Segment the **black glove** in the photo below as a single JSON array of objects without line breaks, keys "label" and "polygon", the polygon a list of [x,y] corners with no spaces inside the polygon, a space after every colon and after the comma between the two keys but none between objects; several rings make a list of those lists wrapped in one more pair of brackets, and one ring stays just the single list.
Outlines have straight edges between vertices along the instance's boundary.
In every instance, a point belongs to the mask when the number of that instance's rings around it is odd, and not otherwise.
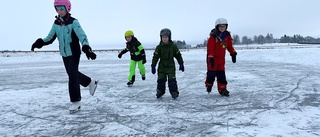
[{"label": "black glove", "polygon": [[40,38],[38,38],[33,44],[31,48],[31,51],[34,51],[35,48],[39,48],[39,49],[43,47],[44,45],[44,41]]},{"label": "black glove", "polygon": [[209,58],[209,61],[208,64],[209,62],[212,69],[214,66],[214,58],[210,57],[212,58]]},{"label": "black glove", "polygon": [[143,62],[141,63],[145,64],[147,61],[146,62],[146,57],[145,50],[143,48],[141,51],[141,55],[143,58]]},{"label": "black glove", "polygon": [[151,70],[152,74],[155,74],[156,72],[156,65],[151,64]]},{"label": "black glove", "polygon": [[118,58],[122,58],[122,54],[123,55],[121,51],[118,55]]},{"label": "black glove", "polygon": [[91,47],[87,45],[83,45],[82,48],[82,50],[86,55],[89,61],[90,59],[95,60],[96,58],[96,54],[92,52],[92,51]]},{"label": "black glove", "polygon": [[232,58],[232,62],[235,63],[236,63],[236,57],[237,53],[235,54],[230,54]]},{"label": "black glove", "polygon": [[144,65],[146,62],[146,56],[144,55],[142,62]]},{"label": "black glove", "polygon": [[184,71],[184,67],[183,62],[181,65],[180,63],[179,70],[181,70],[183,73]]}]

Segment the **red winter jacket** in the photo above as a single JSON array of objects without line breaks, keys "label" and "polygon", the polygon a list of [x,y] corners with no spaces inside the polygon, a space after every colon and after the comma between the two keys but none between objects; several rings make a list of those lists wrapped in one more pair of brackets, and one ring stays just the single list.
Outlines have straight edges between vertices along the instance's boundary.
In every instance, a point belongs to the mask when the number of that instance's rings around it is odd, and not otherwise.
[{"label": "red winter jacket", "polygon": [[[225,60],[226,48],[230,54],[237,54],[237,53],[233,47],[232,43],[232,39],[230,33],[228,32],[224,39],[225,40],[220,40],[220,39],[215,32],[216,31],[212,31],[210,34],[210,38],[208,39],[207,48],[207,69],[210,70],[224,70],[225,68]],[[210,59],[214,58],[214,65],[215,66],[211,67]]]}]

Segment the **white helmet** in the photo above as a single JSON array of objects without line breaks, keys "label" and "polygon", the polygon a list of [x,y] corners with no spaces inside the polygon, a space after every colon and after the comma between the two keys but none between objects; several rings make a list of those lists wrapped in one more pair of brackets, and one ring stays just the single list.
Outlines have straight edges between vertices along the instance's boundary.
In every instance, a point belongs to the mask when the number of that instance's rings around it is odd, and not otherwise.
[{"label": "white helmet", "polygon": [[226,19],[224,18],[218,18],[215,23],[215,27],[217,30],[218,25],[222,25],[222,24],[226,25],[226,29],[228,27],[228,23]]}]

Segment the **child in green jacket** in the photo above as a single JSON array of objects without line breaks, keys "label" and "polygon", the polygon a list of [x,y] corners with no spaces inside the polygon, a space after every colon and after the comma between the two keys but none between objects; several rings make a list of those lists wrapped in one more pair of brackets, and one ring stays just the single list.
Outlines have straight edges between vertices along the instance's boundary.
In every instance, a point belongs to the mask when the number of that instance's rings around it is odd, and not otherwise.
[{"label": "child in green jacket", "polygon": [[157,64],[159,59],[160,59],[158,67],[158,71],[157,90],[157,95],[156,93],[157,98],[158,98],[162,97],[165,93],[165,86],[167,79],[168,81],[168,85],[171,96],[175,99],[179,96],[178,88],[175,73],[175,64],[174,59],[175,57],[179,64],[179,70],[184,71],[183,59],[179,50],[176,44],[175,45],[171,39],[171,33],[170,29],[166,28],[165,28],[160,31],[160,34],[161,40],[158,46],[156,47],[152,61],[151,69],[153,74],[157,73],[156,72],[156,64]]},{"label": "child in green jacket", "polygon": [[143,47],[136,37],[134,37],[134,35],[133,31],[129,30],[125,32],[125,38],[127,42],[126,44],[126,48],[119,53],[118,56],[120,59],[122,56],[122,55],[129,51],[130,51],[131,60],[130,61],[129,75],[128,78],[129,82],[127,84],[128,86],[132,86],[135,81],[135,74],[136,64],[138,64],[138,66],[140,73],[142,76],[142,80],[145,80],[146,77],[145,76],[146,70],[144,65],[146,62],[146,55]]}]

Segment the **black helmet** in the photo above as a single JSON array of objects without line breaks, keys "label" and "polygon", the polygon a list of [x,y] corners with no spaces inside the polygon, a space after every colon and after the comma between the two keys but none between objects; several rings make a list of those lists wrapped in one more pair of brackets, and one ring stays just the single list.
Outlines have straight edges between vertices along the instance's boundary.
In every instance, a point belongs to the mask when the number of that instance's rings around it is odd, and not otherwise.
[{"label": "black helmet", "polygon": [[165,36],[169,36],[167,37],[171,38],[171,33],[170,29],[166,28],[165,28],[161,30],[160,33],[160,37]]}]

